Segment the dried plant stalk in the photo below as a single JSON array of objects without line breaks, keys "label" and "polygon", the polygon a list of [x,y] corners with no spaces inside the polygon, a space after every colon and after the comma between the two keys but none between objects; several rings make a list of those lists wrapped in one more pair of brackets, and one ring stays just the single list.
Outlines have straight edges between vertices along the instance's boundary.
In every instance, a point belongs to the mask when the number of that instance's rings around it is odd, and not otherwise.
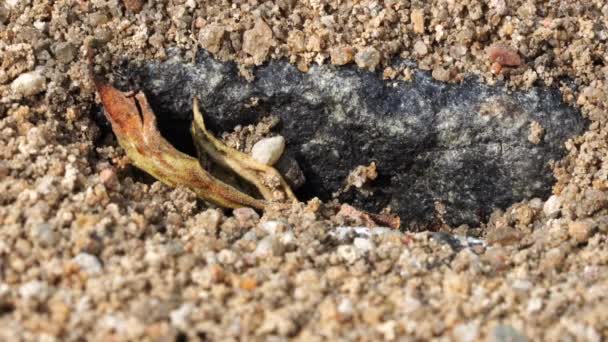
[{"label": "dried plant stalk", "polygon": [[143,93],[138,92],[132,96],[119,91],[101,80],[95,78],[95,85],[105,109],[105,113],[119,142],[134,165],[143,170],[162,182],[172,187],[184,186],[193,190],[200,198],[224,207],[233,208],[247,206],[263,210],[268,203],[263,200],[256,199],[215,178],[201,167],[198,160],[177,150],[167,141],[162,137],[156,126],[156,118]]}]

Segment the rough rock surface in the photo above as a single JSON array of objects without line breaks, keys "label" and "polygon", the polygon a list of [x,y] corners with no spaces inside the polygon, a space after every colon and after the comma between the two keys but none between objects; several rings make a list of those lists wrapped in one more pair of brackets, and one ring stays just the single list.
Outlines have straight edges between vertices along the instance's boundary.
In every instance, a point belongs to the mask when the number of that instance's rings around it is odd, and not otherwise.
[{"label": "rough rock surface", "polygon": [[[236,66],[230,63],[221,63],[202,51],[193,65],[175,58],[162,63],[150,63],[140,67],[128,66],[125,74],[147,93],[161,122],[190,120],[192,96],[199,96],[212,130],[231,130],[235,125],[252,123],[267,114],[278,115],[282,121],[279,133],[287,139],[287,151],[294,152],[307,178],[307,194],[327,199],[342,187],[349,172],[359,165],[376,161],[379,177],[362,192],[351,190],[340,195],[341,199],[371,210],[379,210],[388,205],[406,221],[427,225],[440,220],[452,225],[477,223],[487,218],[494,208],[502,208],[526,198],[549,196],[553,178],[549,162],[563,157],[563,144],[569,138],[584,131],[585,123],[576,110],[563,104],[557,90],[534,88],[524,92],[481,84],[472,77],[457,85],[435,81],[428,73],[415,72],[412,82],[382,80],[379,74],[350,67],[315,66],[303,74],[287,62],[273,61],[256,69],[253,82],[239,78]],[[529,143],[530,125],[536,121],[544,130],[544,139],[538,144]],[[250,105],[255,97],[257,105]]]}]

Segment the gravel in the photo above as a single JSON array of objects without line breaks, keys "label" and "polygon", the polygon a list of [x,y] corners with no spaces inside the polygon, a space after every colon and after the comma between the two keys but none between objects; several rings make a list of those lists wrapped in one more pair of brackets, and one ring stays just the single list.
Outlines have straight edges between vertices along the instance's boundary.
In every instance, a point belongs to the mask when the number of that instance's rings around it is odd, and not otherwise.
[{"label": "gravel", "polygon": [[[495,0],[435,3],[362,1],[350,3],[276,1],[227,3],[211,2],[203,6],[194,1],[9,1],[0,4],[0,328],[0,340],[281,340],[296,338],[303,340],[423,340],[442,339],[509,341],[546,340],[602,340],[607,333],[608,250],[608,142],[607,29],[608,7],[604,1],[573,1],[547,2]],[[502,83],[521,91],[540,85],[558,88],[564,100],[581,111],[589,124],[584,132],[564,143],[568,154],[551,166],[555,181],[549,201],[528,198],[496,212],[478,225],[438,225],[433,232],[395,232],[385,228],[354,227],[335,215],[341,205],[314,200],[261,213],[237,215],[208,206],[184,188],[170,189],[131,167],[101,117],[83,55],[85,44],[95,44],[97,71],[112,75],[125,60],[138,61],[165,60],[171,47],[189,60],[202,43],[219,59],[235,62],[247,78],[255,65],[283,57],[303,71],[315,63],[332,63],[331,50],[342,47],[334,62],[356,64],[353,57],[371,47],[381,55],[375,70],[404,79],[415,75],[414,67],[390,71],[386,63],[395,56],[415,60],[416,67],[433,72],[449,82],[459,82],[465,75],[476,74],[489,84]],[[521,66],[494,66],[486,50],[497,44],[513,49],[521,59]],[[259,47],[245,45],[244,32],[263,38]],[[273,220],[285,224],[273,235],[262,224]],[[361,253],[354,241],[370,240],[374,248]],[[225,30],[200,39],[212,24]],[[425,55],[413,48],[418,41],[425,43]],[[280,242],[289,233],[289,248]]]}]

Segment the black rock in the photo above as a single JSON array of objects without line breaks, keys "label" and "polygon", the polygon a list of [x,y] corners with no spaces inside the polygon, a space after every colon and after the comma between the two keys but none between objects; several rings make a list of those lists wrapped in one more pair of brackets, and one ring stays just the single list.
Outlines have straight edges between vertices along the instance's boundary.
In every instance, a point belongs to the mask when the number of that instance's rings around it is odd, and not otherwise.
[{"label": "black rock", "polygon": [[[450,224],[476,224],[485,219],[496,208],[504,208],[515,202],[531,197],[548,197],[553,179],[549,164],[551,160],[559,160],[564,154],[564,141],[584,131],[585,123],[578,111],[562,103],[560,93],[555,89],[535,88],[522,92],[484,84],[472,77],[457,85],[435,81],[426,72],[415,72],[413,81],[383,81],[378,73],[363,71],[355,67],[313,66],[308,73],[302,73],[285,61],[273,61],[254,70],[255,80],[249,83],[239,76],[235,64],[219,62],[202,51],[194,64],[174,58],[162,63],[149,63],[139,67],[129,66],[123,72],[148,94],[163,132],[186,127],[191,117],[193,96],[198,96],[211,129],[217,133],[232,129],[235,125],[255,123],[262,115],[278,115],[281,119],[280,133],[286,138],[288,150],[295,156],[307,179],[301,197],[317,196],[326,199],[343,186],[348,173],[357,166],[376,161],[379,177],[366,187],[372,193],[366,196],[354,188],[342,194],[341,199],[364,209],[377,211],[388,205],[401,216],[403,222],[416,222],[424,226],[437,222],[437,204],[444,207],[443,219]],[[532,121],[536,121],[546,130],[540,143],[534,144],[528,141]],[[258,106],[251,107],[252,98],[257,98]]]}]

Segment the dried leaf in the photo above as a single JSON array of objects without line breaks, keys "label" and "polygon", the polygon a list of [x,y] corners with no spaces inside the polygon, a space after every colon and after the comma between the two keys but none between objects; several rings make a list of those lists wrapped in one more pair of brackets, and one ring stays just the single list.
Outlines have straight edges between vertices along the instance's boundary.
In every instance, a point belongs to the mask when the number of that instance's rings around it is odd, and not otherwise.
[{"label": "dried leaf", "polygon": [[201,167],[198,160],[177,150],[167,141],[162,137],[156,126],[156,118],[149,105],[145,96],[142,92],[138,92],[133,95],[121,92],[101,80],[94,78],[96,87],[104,107],[106,115],[119,142],[134,165],[143,170],[162,182],[172,187],[183,186],[190,188],[201,198],[224,207],[233,208],[247,206],[259,209],[264,209],[266,202],[252,197],[216,179]]}]

